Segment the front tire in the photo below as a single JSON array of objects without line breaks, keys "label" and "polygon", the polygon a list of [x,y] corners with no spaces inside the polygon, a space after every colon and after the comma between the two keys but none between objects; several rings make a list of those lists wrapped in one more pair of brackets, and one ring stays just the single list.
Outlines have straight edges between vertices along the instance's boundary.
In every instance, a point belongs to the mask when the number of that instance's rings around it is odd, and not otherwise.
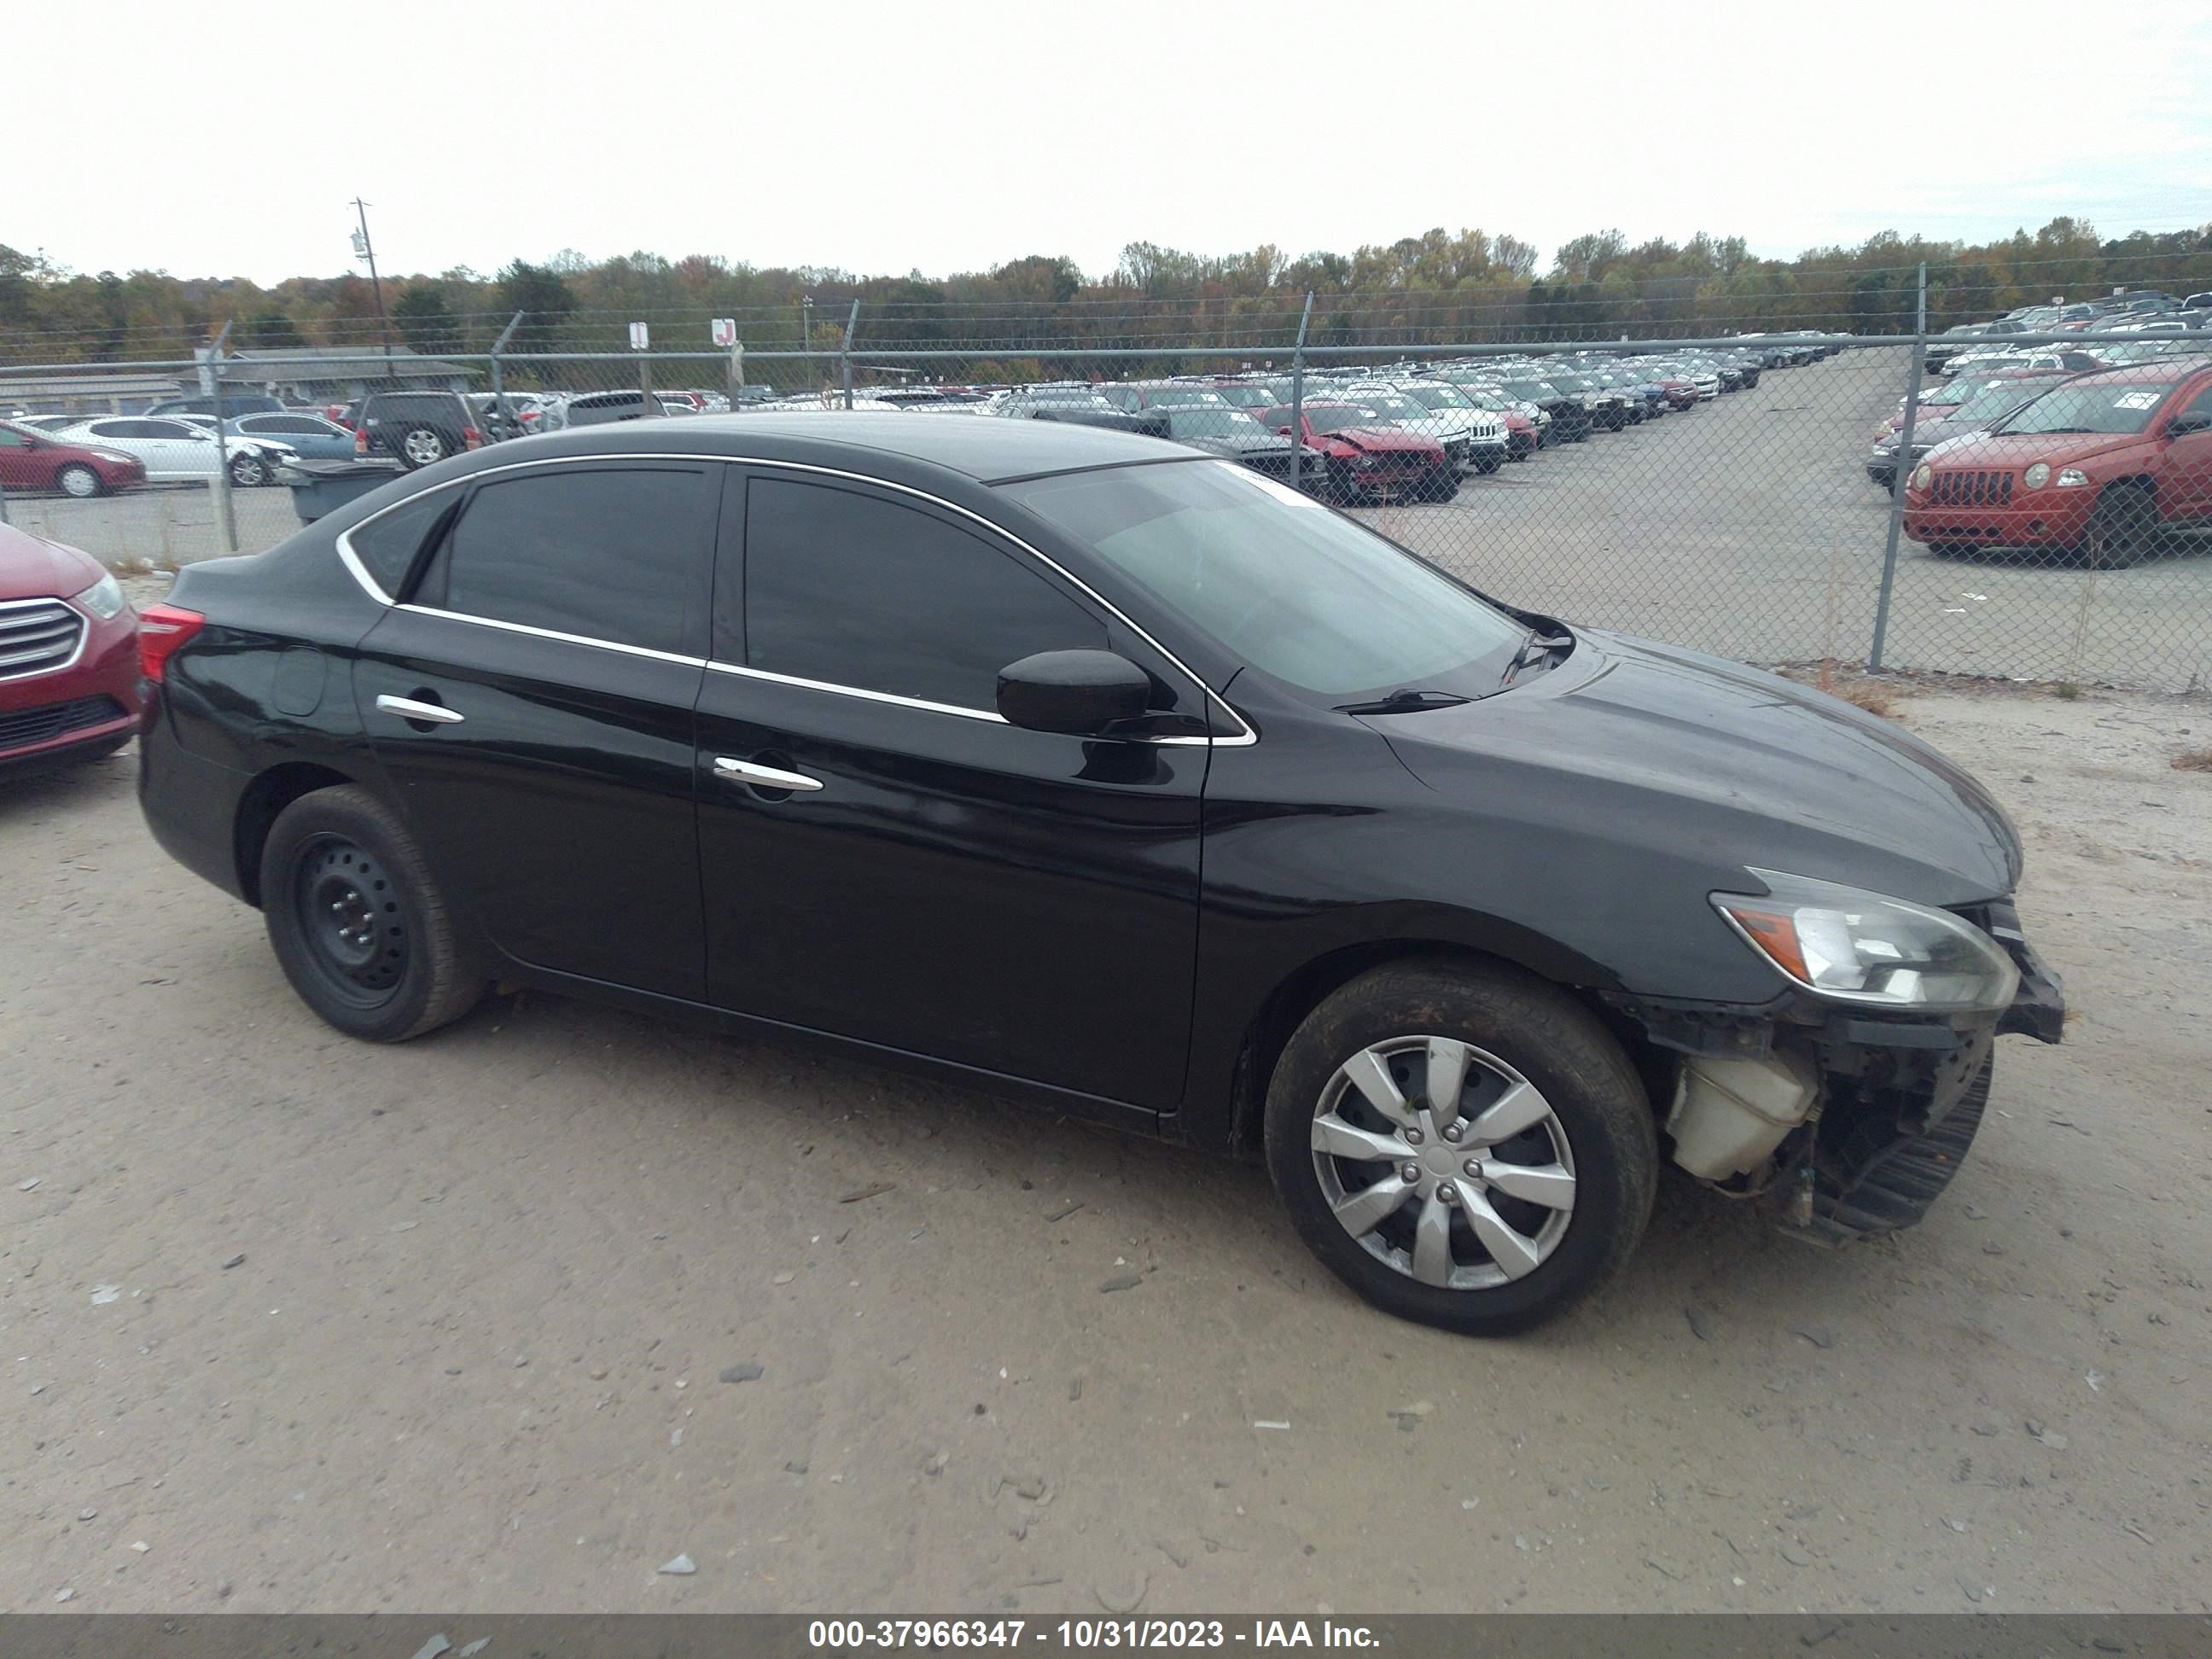
[{"label": "front tire", "polygon": [[263,459],[251,454],[241,454],[230,461],[228,470],[232,484],[240,488],[254,488],[270,483],[272,476],[271,471]]},{"label": "front tire", "polygon": [[322,1019],[346,1035],[373,1042],[403,1042],[458,1018],[481,1000],[487,980],[462,945],[445,901],[416,844],[394,814],[362,788],[345,786],[319,790],[297,799],[276,818],[262,852],[259,890],[271,948],[296,993]]},{"label": "front tire", "polygon": [[1555,988],[1507,969],[1424,959],[1379,968],[1338,989],[1309,1014],[1286,1044],[1270,1079],[1265,1116],[1266,1157],[1273,1183],[1303,1240],[1346,1285],[1378,1308],[1403,1318],[1469,1335],[1506,1335],[1554,1316],[1607,1281],[1626,1261],[1648,1222],[1656,1194],[1657,1150],[1653,1109],[1630,1059],[1595,1018]]},{"label": "front tire", "polygon": [[2107,486],[2095,505],[2080,548],[2081,562],[2093,570],[2118,570],[2131,568],[2142,555],[2156,528],[2157,514],[2154,501],[2148,489],[2124,486]]},{"label": "front tire", "polygon": [[106,488],[93,468],[81,464],[71,464],[60,468],[55,477],[56,487],[64,495],[72,498],[84,500],[95,498],[106,493]]}]

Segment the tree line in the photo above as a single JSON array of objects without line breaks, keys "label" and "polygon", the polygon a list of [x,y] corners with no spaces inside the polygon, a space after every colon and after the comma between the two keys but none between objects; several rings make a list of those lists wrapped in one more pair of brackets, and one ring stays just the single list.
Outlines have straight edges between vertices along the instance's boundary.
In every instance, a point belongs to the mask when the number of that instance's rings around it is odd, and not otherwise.
[{"label": "tree line", "polygon": [[621,349],[631,319],[652,323],[656,348],[706,349],[708,318],[734,316],[750,349],[835,352],[855,299],[862,305],[859,345],[960,348],[1041,357],[1059,347],[1218,346],[1227,353],[1281,351],[1310,292],[1315,296],[1308,337],[1314,347],[1403,340],[1410,343],[1680,335],[1784,329],[1900,333],[1912,327],[1918,266],[1926,264],[1930,325],[1981,320],[2021,305],[2148,286],[2180,294],[2212,289],[2212,228],[2103,239],[2087,222],[2062,216],[1978,246],[1882,233],[1854,247],[1819,246],[1787,260],[1753,256],[1741,236],[1630,241],[1613,229],[1575,237],[1545,267],[1533,246],[1509,234],[1437,228],[1394,242],[1291,258],[1273,246],[1217,257],[1133,241],[1105,276],[1088,276],[1068,258],[1033,254],[975,273],[860,277],[833,268],[761,267],[702,254],[672,259],[641,252],[594,261],[569,250],[538,264],[518,258],[489,276],[465,268],[386,277],[380,299],[365,276],[295,276],[265,287],[242,278],[180,277],[160,270],[84,274],[0,243],[0,356],[12,362],[115,362],[185,355],[229,321],[234,349],[374,345],[387,325],[395,339],[422,353],[483,352],[520,312],[514,351]]}]

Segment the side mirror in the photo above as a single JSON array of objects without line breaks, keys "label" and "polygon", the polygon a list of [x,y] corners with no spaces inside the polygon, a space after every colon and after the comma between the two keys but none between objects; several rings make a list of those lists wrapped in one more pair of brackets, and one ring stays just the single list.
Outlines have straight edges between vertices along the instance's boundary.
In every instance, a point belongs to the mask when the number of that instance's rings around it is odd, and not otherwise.
[{"label": "side mirror", "polygon": [[1066,650],[1036,653],[1009,665],[999,673],[995,699],[999,713],[1011,724],[1032,730],[1094,737],[1117,721],[1139,718],[1146,713],[1152,685],[1143,668],[1115,653],[1094,650]]},{"label": "side mirror", "polygon": [[2169,421],[2165,435],[2170,439],[2212,430],[2212,412],[2191,411],[2180,413]]}]

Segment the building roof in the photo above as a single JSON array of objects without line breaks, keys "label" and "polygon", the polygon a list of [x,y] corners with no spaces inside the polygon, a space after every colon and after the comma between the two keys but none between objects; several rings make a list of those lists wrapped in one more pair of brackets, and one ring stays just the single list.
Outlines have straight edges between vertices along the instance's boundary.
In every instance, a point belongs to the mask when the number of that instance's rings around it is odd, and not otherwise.
[{"label": "building roof", "polygon": [[[380,375],[386,372],[387,355],[380,346],[338,348],[309,347],[252,348],[233,352],[222,363],[225,380],[316,377],[341,379],[362,375]],[[471,368],[441,358],[420,356],[406,347],[395,345],[388,353],[389,374],[400,378],[443,378],[473,374]]]}]

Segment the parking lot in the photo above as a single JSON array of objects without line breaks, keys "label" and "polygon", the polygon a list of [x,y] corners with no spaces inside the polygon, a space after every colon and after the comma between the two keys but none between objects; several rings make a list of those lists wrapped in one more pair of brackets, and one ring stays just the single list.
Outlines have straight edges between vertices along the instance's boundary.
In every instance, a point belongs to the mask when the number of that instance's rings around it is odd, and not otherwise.
[{"label": "parking lot", "polygon": [[[1392,1322],[1353,1301],[1297,1243],[1260,1175],[870,1069],[532,994],[403,1048],[360,1047],[320,1026],[284,987],[253,915],[167,861],[138,819],[131,756],[0,793],[0,1318],[13,1431],[0,1448],[0,1607],[108,1610],[1315,1609],[2206,1610],[2212,1233],[2203,992],[2212,962],[2212,775],[2171,769],[2174,751],[2212,742],[2201,703],[2118,694],[1920,692],[1899,714],[1984,776],[2019,819],[2029,854],[2023,916],[2079,1011],[2067,1047],[2005,1042],[1992,1111],[1971,1162],[1923,1229],[1832,1256],[1778,1239],[1743,1211],[1669,1180],[1644,1249],[1613,1290],[1533,1337],[1483,1345]],[[1560,492],[1749,410],[1727,406],[1512,471],[1502,489]],[[1637,571],[1665,550],[1621,548]]]},{"label": "parking lot", "polygon": [[[1643,426],[1552,447],[1486,477],[1468,477],[1454,502],[1358,509],[1390,534],[1501,598],[1584,623],[1619,627],[1762,664],[1864,659],[1873,634],[1890,502],[1863,470],[1873,429],[1904,395],[1908,355],[1899,348],[1853,350],[1805,367],[1769,371],[1758,385]],[[2160,556],[2129,570],[2090,574],[2060,556],[1941,559],[1902,541],[1884,659],[1892,667],[2180,690],[2212,681],[2212,562],[2204,542],[2175,537]],[[204,489],[166,488],[84,502],[44,495],[11,501],[16,523],[117,562],[187,562],[218,550],[212,500]],[[256,551],[298,528],[288,490],[260,488],[234,495],[240,547]],[[1326,398],[1329,382],[1316,378],[1310,395]]]}]

